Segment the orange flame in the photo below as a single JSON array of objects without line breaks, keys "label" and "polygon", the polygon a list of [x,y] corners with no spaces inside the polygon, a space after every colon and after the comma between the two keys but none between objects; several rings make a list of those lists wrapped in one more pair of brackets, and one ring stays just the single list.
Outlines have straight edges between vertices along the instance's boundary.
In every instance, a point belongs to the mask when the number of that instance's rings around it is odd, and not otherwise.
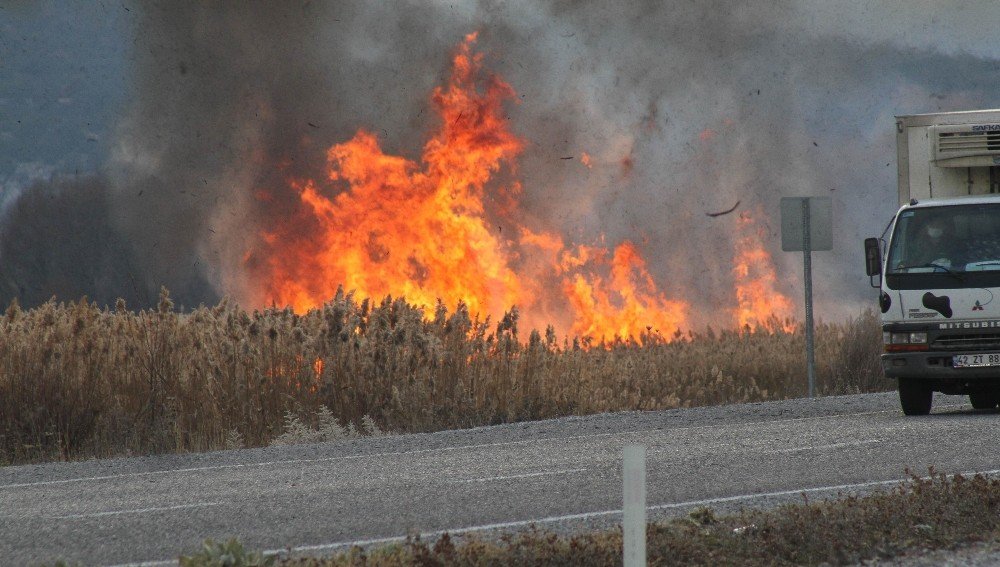
[{"label": "orange flame", "polygon": [[627,241],[615,248],[612,258],[608,260],[606,250],[581,246],[577,255],[566,253],[563,257],[563,268],[571,272],[573,265],[610,264],[610,281],[605,281],[598,275],[578,272],[563,280],[563,288],[578,317],[570,330],[576,335],[608,340],[618,337],[638,338],[644,333],[656,334],[668,339],[687,319],[687,303],[668,300],[661,294],[646,268],[646,263],[632,242]]},{"label": "orange flame", "polygon": [[[441,124],[425,144],[419,161],[384,153],[375,135],[362,129],[351,139],[328,148],[325,177],[289,181],[299,196],[298,211],[283,218],[261,235],[261,248],[243,260],[260,286],[257,301],[290,306],[300,313],[331,299],[341,284],[358,297],[380,298],[393,294],[430,309],[439,299],[451,308],[464,301],[471,312],[496,318],[516,304],[525,322],[538,328],[553,321],[559,331],[600,340],[635,338],[650,333],[668,338],[687,324],[689,306],[683,301],[669,298],[657,287],[637,246],[627,240],[613,248],[567,244],[560,235],[527,225],[519,209],[520,184],[515,180],[516,159],[526,144],[509,130],[502,104],[516,98],[513,88],[499,77],[482,74],[483,56],[471,49],[477,35],[471,33],[457,49],[449,82],[433,91],[431,100]],[[791,313],[791,302],[774,290],[774,268],[748,216],[740,220],[744,236],[739,240],[735,266],[739,324],[759,323],[772,314],[782,317]],[[273,193],[264,189],[256,198],[272,205]],[[626,170],[633,166],[630,154],[621,163]],[[593,167],[590,155],[583,154],[584,166]]]},{"label": "orange flame", "polygon": [[[298,313],[315,307],[332,298],[339,283],[365,297],[403,296],[416,304],[433,305],[439,297],[449,306],[464,300],[473,313],[496,313],[517,303],[530,302],[507,258],[507,244],[492,232],[485,215],[484,186],[492,174],[519,152],[523,144],[506,129],[500,104],[514,93],[510,86],[497,78],[486,80],[482,95],[477,90],[477,75],[482,56],[470,52],[471,35],[455,57],[453,74],[448,89],[436,88],[431,98],[442,119],[442,128],[425,144],[422,164],[383,153],[374,134],[361,130],[350,140],[328,149],[328,187],[311,180],[293,182],[307,208],[302,222],[315,228],[303,237],[291,221],[264,235],[274,251],[265,259],[269,268],[266,295],[273,303],[292,306]],[[506,189],[514,194],[520,189],[515,185]]]},{"label": "orange flame", "polygon": [[741,212],[738,221],[740,234],[737,242],[733,269],[738,307],[735,311],[736,322],[739,327],[760,328],[769,329],[768,323],[772,317],[777,318],[785,332],[793,332],[796,326],[789,321],[793,313],[793,305],[790,299],[776,290],[776,274],[771,256],[762,244],[767,230],[755,224],[751,214],[747,212]]}]

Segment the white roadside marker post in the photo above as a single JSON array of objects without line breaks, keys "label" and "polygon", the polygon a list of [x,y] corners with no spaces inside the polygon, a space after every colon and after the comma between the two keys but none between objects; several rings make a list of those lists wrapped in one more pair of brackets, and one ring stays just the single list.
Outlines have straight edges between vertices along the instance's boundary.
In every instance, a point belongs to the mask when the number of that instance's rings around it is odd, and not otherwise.
[{"label": "white roadside marker post", "polygon": [[629,445],[624,448],[623,455],[623,557],[624,567],[643,567],[647,566],[646,551],[646,468],[645,464],[646,450],[645,446],[639,445]]}]

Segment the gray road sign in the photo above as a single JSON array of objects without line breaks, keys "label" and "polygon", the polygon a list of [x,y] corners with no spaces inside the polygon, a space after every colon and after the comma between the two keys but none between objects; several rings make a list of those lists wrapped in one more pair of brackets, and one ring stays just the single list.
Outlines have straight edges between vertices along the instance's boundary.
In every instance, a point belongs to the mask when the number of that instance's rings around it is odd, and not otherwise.
[{"label": "gray road sign", "polygon": [[808,391],[809,397],[815,396],[815,375],[811,257],[811,251],[823,251],[832,249],[832,225],[831,212],[832,206],[830,197],[794,197],[781,199],[782,251],[803,251],[803,272],[805,303],[805,321]]},{"label": "gray road sign", "polygon": [[803,201],[808,201],[808,209],[810,232],[809,244],[812,251],[825,251],[832,250],[832,200],[828,197],[785,197],[780,200],[781,212],[781,227],[782,251],[804,251],[803,227],[805,211]]}]

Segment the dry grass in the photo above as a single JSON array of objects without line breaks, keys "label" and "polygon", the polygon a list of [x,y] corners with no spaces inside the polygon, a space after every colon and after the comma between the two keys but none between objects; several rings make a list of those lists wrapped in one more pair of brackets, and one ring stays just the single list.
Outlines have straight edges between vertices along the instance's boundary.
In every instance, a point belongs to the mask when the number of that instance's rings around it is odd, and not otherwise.
[{"label": "dry grass", "polygon": [[[321,309],[299,316],[284,308],[248,312],[225,300],[217,306],[177,314],[165,290],[155,311],[130,312],[121,299],[111,311],[86,302],[46,305],[25,311],[12,304],[0,321],[0,463],[205,450],[326,439],[369,433],[427,431],[598,412],[658,409],[800,397],[806,394],[803,332],[784,333],[778,320],[764,328],[681,334],[668,341],[656,334],[600,346],[557,339],[553,332],[520,335],[514,310],[496,324],[474,318],[462,306],[450,313],[440,305],[431,317],[403,301],[357,302],[343,292]],[[842,324],[817,325],[817,388],[822,395],[887,390],[878,361],[881,340],[877,316],[870,311]]]}]

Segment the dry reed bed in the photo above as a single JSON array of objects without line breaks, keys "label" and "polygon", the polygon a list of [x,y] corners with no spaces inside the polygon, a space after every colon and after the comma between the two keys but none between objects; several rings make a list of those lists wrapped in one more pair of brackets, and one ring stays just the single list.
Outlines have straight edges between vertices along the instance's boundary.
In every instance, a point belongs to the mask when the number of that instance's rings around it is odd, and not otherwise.
[{"label": "dry reed bed", "polygon": [[[690,333],[665,339],[656,335],[598,346],[557,339],[553,332],[520,334],[515,310],[495,324],[472,317],[462,305],[452,313],[440,305],[431,316],[401,300],[359,301],[342,293],[322,308],[300,316],[284,308],[248,312],[228,301],[178,314],[164,289],[157,310],[132,312],[121,301],[111,310],[87,302],[51,303],[25,311],[13,303],[0,320],[0,463],[205,450],[293,441],[296,433],[345,425],[348,435],[382,428],[398,432],[424,431],[607,411],[660,409],[798,397],[805,395],[803,332],[782,333],[779,320],[754,330]],[[869,311],[843,324],[817,325],[817,385],[822,394],[852,393],[887,389],[878,361],[881,344],[877,317]]]}]

